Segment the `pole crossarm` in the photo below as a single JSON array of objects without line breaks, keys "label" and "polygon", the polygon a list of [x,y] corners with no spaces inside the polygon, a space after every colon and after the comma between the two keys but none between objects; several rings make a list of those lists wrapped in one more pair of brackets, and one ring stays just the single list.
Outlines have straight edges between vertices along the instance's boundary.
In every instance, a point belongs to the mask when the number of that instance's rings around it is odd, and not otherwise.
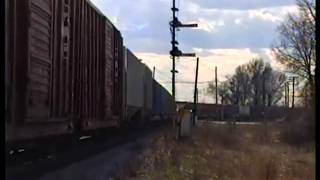
[{"label": "pole crossarm", "polygon": [[189,28],[198,27],[198,24],[194,23],[190,24],[184,24],[180,22],[182,21],[179,21],[177,17],[174,17],[174,18],[170,23],[171,26],[176,27]]},{"label": "pole crossarm", "polygon": [[195,57],[197,55],[194,53],[183,53],[179,56],[191,57]]},{"label": "pole crossarm", "polygon": [[198,25],[196,24],[180,24],[177,26],[175,27],[185,28],[189,28],[198,27]]}]

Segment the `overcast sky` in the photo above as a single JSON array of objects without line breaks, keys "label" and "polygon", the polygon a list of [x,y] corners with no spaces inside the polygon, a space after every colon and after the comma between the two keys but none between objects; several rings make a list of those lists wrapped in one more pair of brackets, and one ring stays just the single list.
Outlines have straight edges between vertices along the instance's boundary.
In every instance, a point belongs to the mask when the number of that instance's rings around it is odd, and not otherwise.
[{"label": "overcast sky", "polygon": [[[224,81],[226,74],[233,74],[237,66],[248,62],[253,58],[258,56],[271,63],[274,68],[279,69],[283,68],[277,63],[276,63],[270,52],[270,45],[276,40],[277,36],[276,28],[285,18],[287,13],[293,13],[297,12],[297,7],[294,0],[180,0],[176,0],[176,4],[180,10],[178,15],[179,20],[184,23],[198,23],[199,28],[193,28],[181,29],[177,32],[179,45],[179,49],[185,52],[196,52],[200,59],[199,70],[199,82],[211,81],[214,77],[214,67],[218,66],[218,75],[219,81]],[[172,17],[172,13],[170,9],[172,5],[172,0],[91,0],[115,25],[121,32],[123,36],[125,45],[151,69],[155,66],[156,70],[155,76],[157,80],[171,92],[171,71],[172,62],[169,56],[171,36],[170,37],[169,22]],[[176,68],[179,72],[177,75],[177,81],[194,81],[196,60],[193,58],[180,58],[177,62]],[[193,84],[178,84],[176,86],[176,95],[177,100],[191,101],[193,98]],[[213,98],[205,93],[208,83],[199,83],[199,102],[213,102]]]}]

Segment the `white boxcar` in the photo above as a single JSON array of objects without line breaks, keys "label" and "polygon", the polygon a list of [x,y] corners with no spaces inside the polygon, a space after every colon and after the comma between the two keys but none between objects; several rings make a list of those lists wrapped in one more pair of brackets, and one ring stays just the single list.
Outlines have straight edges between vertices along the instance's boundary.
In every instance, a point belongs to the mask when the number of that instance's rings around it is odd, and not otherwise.
[{"label": "white boxcar", "polygon": [[152,96],[153,92],[152,85],[153,85],[152,80],[152,73],[150,69],[144,64],[128,49],[126,49],[126,56],[125,56],[127,64],[127,79],[126,89],[127,102],[126,100],[127,108],[126,115],[128,120],[132,122],[138,120],[138,121],[142,120],[142,122],[149,119],[152,113]]},{"label": "white boxcar", "polygon": [[126,95],[127,93],[127,115],[129,119],[132,116],[139,110],[143,107],[144,103],[143,92],[143,78],[145,70],[145,68],[136,56],[128,49],[126,49],[127,65],[127,90]]},{"label": "white boxcar", "polygon": [[145,68],[145,72],[143,78],[143,88],[144,104],[145,118],[149,118],[152,114],[153,102],[153,82],[152,73],[148,66],[144,65]]}]

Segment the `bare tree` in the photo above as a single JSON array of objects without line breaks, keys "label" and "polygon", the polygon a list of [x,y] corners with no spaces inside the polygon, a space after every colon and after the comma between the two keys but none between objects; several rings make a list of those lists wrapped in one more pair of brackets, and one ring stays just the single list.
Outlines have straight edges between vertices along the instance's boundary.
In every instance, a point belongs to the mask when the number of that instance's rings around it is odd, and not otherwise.
[{"label": "bare tree", "polygon": [[272,72],[267,80],[266,89],[268,100],[268,106],[272,106],[270,105],[275,104],[283,97],[283,93],[282,90],[285,82],[287,78],[286,78],[285,74],[280,72],[274,71],[272,71]]},{"label": "bare tree", "polygon": [[261,101],[263,76],[262,76],[264,69],[265,65],[263,60],[261,58],[257,58],[250,61],[248,65],[247,63],[248,72],[251,79],[251,81],[253,88],[253,99],[254,105],[261,105]]},{"label": "bare tree", "polygon": [[221,98],[221,104],[225,104],[230,103],[230,92],[228,90],[228,86],[226,82],[222,82],[220,85],[219,87],[218,85],[218,93]]},{"label": "bare tree", "polygon": [[315,35],[315,20],[316,16],[315,9],[315,2],[312,0],[298,0],[297,4],[299,8],[299,15],[288,14],[287,20],[282,24],[278,28],[280,36],[279,42],[272,46],[273,52],[276,56],[276,59],[281,63],[285,65],[291,73],[295,74],[307,80],[306,86],[310,87],[310,93],[313,99],[315,91],[315,87],[314,70],[315,69],[316,53],[315,42],[316,44]]},{"label": "bare tree", "polygon": [[[226,105],[226,103],[230,103],[236,105],[266,105],[270,106],[277,103],[282,97],[282,87],[286,79],[285,74],[273,70],[269,63],[266,63],[260,58],[257,59],[254,59],[248,63],[237,67],[234,75],[230,76],[231,75],[226,76],[227,80],[219,84],[217,88],[220,96],[224,101]],[[216,87],[213,83],[210,83],[208,87],[208,93],[214,95]]]},{"label": "bare tree", "polygon": [[251,93],[251,84],[252,86],[248,72],[247,65],[241,65],[236,68],[235,75],[236,80],[239,87],[238,90],[238,94],[240,101],[239,103],[242,105],[248,105],[250,100],[249,100]]},{"label": "bare tree", "polygon": [[230,93],[229,100],[232,104],[237,105],[239,105],[240,95],[240,91],[239,93],[240,87],[240,82],[237,81],[237,77],[235,76],[230,76],[232,77],[227,77],[226,86],[227,84],[228,90]]},{"label": "bare tree", "polygon": [[218,87],[216,87],[214,82],[209,83],[207,90],[207,93],[213,95],[215,95],[216,88],[218,88],[217,90],[221,100],[221,104],[225,104],[232,103],[234,102],[232,101],[231,100],[230,94],[231,95],[229,88],[228,83],[227,81],[221,83],[220,84],[219,82]]}]

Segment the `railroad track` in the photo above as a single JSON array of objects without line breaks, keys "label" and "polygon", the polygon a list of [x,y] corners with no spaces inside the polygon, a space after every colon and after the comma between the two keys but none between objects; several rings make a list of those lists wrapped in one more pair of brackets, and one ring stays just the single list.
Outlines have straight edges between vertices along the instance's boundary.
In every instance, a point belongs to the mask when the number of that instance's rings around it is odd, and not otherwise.
[{"label": "railroad track", "polygon": [[[61,150],[56,153],[45,153],[32,156],[32,154],[27,157],[22,158],[22,160],[18,161],[19,163],[6,164],[6,180],[27,179],[36,179],[48,173],[67,166],[74,163],[84,160],[102,152],[110,150],[115,147],[134,141],[138,138],[143,137],[154,132],[163,128],[167,127],[169,123],[165,123],[161,124],[158,122],[139,129],[126,131],[115,131],[111,133],[98,136],[99,137],[83,137],[76,143],[69,147],[65,147]],[[19,153],[27,153],[26,151]]]}]

